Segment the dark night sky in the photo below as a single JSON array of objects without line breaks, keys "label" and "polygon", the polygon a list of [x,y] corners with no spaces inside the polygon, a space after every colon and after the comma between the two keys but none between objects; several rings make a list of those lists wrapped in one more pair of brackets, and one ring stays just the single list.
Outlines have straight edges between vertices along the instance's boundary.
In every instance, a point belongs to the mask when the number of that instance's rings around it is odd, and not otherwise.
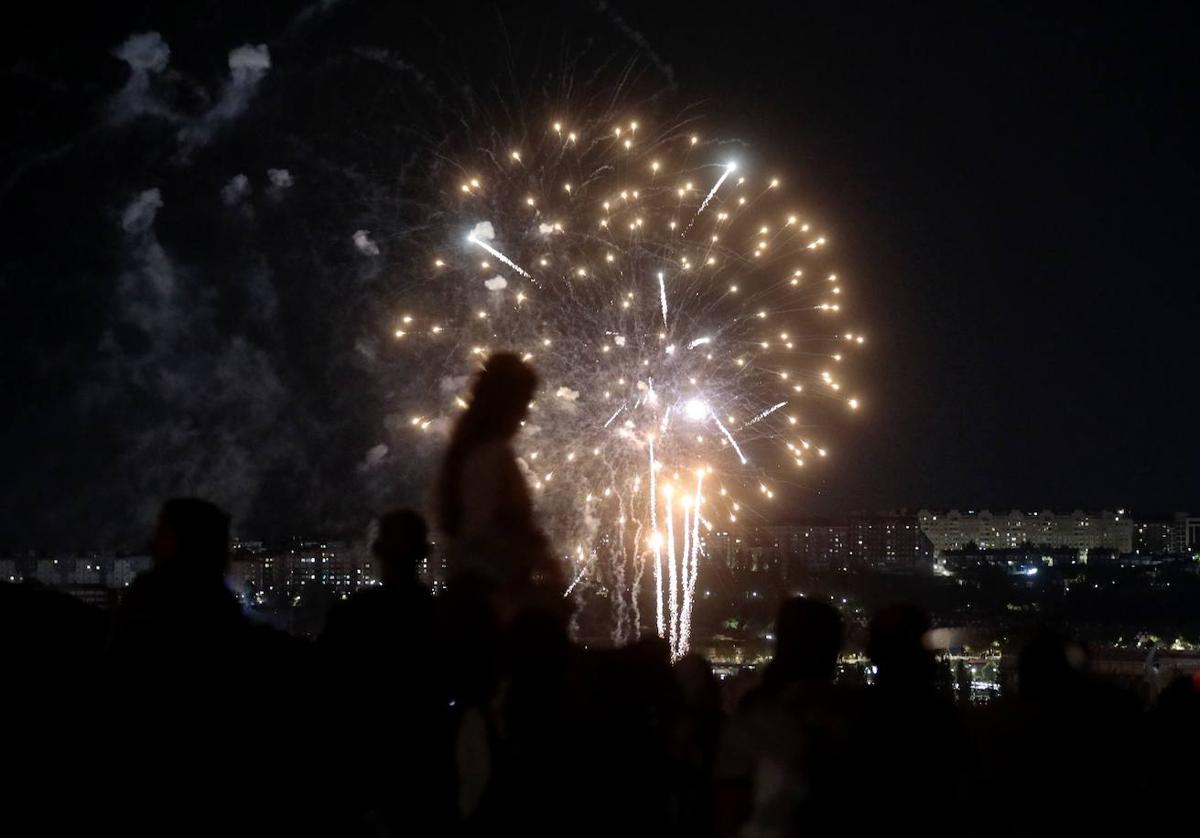
[{"label": "dark night sky", "polygon": [[[793,190],[824,219],[855,315],[872,339],[857,374],[867,409],[856,421],[828,429],[837,460],[788,500],[798,515],[908,506],[1200,509],[1195,333],[1200,307],[1192,242],[1200,196],[1195,154],[1196,27],[1182,5],[1118,10],[1008,3],[902,8],[896,4],[735,4],[730,12],[703,12],[701,5],[612,4],[620,19],[591,3],[547,5],[534,12],[438,3],[421,13],[348,0],[340,4],[129,4],[69,17],[54,11],[8,32],[2,93],[20,119],[7,129],[0,169],[4,251],[0,287],[5,403],[0,439],[4,469],[0,545],[113,542],[129,537],[162,493],[208,489],[265,530],[283,532],[353,524],[390,494],[356,470],[378,423],[366,373],[349,361],[363,314],[346,300],[369,295],[376,280],[345,267],[345,230],[379,219],[376,199],[324,180],[318,152],[364,174],[404,167],[403,140],[375,140],[359,127],[388,125],[402,96],[351,73],[348,50],[369,42],[401,60],[414,87],[492,75],[499,18],[517,40],[545,44],[539,72],[575,46],[593,41],[630,53],[638,35],[675,77],[675,96],[785,168]],[[118,235],[124,207],[151,186],[163,190],[156,230],[186,291],[174,344],[150,341],[133,327],[121,279],[146,254],[147,240]],[[173,115],[114,124],[113,97],[130,75],[112,53],[130,34],[157,30],[171,47],[170,71],[153,79]],[[269,44],[272,67],[234,117],[204,135],[211,108],[241,90],[223,83],[227,51],[243,43]],[[232,173],[250,173],[257,203],[237,220],[212,221],[207,208]],[[263,172],[284,165],[297,176],[293,198],[270,193]],[[244,387],[266,380],[267,396]]]},{"label": "dark night sky", "polygon": [[1194,243],[1200,192],[1196,161],[1194,21],[1179,11],[1065,9],[1057,4],[960,4],[936,9],[856,4],[787,4],[786,10],[754,8],[695,29],[672,20],[645,21],[647,36],[672,60],[682,82],[794,151],[815,206],[825,207],[873,338],[866,388],[872,404],[861,426],[842,431],[838,469],[829,473],[822,498],[801,502],[832,510],[913,505],[980,507],[1118,507],[1165,510],[1200,507],[1196,326],[1200,320]]}]

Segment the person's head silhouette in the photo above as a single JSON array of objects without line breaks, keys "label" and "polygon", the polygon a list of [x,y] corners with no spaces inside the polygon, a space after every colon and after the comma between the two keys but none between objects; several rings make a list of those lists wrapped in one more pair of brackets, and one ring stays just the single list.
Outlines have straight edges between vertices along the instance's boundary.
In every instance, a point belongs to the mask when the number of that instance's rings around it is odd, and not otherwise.
[{"label": "person's head silhouette", "polygon": [[829,604],[800,597],[796,597],[783,602],[775,623],[776,645],[775,656],[767,672],[768,680],[777,682],[798,680],[815,681],[830,681],[833,677],[842,642],[843,628],[839,611]]},{"label": "person's head silhouette", "polygon": [[871,621],[868,631],[867,654],[878,668],[879,683],[909,686],[927,686],[932,683],[935,666],[934,655],[925,647],[925,638],[931,628],[929,617],[924,611],[913,605],[901,604],[884,607]]},{"label": "person's head silhouette", "polygon": [[1072,661],[1073,646],[1055,630],[1045,628],[1038,631],[1021,652],[1018,661],[1017,687],[1022,697],[1035,700],[1061,698],[1083,686],[1084,678],[1080,668],[1082,661]]},{"label": "person's head silhouette", "polygon": [[221,575],[226,571],[229,561],[230,516],[210,502],[196,498],[174,498],[163,504],[150,546],[151,555],[156,568],[202,575]]},{"label": "person's head silhouette", "polygon": [[372,544],[372,551],[379,561],[381,579],[384,585],[412,581],[420,562],[427,558],[430,550],[427,526],[421,515],[409,509],[398,509],[388,512],[379,518],[376,536]]},{"label": "person's head silhouette", "polygon": [[486,434],[507,438],[515,435],[528,411],[528,406],[538,384],[537,377],[532,368],[513,353],[496,353],[488,358],[483,369],[475,380],[467,415],[464,419],[464,424],[470,419],[472,425]]}]

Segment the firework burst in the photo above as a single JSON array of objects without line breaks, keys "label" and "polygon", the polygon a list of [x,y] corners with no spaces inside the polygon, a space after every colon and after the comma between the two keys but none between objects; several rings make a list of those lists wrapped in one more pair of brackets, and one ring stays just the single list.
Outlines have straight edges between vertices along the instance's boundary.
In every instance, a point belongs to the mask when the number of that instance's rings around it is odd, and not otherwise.
[{"label": "firework burst", "polygon": [[[418,389],[406,419],[416,433],[443,430],[465,403],[468,376],[492,351],[518,351],[538,369],[544,383],[520,439],[520,458],[551,535],[573,569],[568,596],[592,589],[609,596],[614,642],[627,642],[651,624],[679,658],[690,646],[691,616],[707,533],[773,498],[786,469],[801,469],[827,452],[807,434],[807,404],[830,399],[858,408],[837,374],[843,351],[864,341],[860,334],[836,329],[843,286],[821,261],[827,238],[790,203],[779,178],[715,153],[714,146],[674,125],[655,133],[635,121],[573,123],[564,115],[516,143],[486,146],[456,159],[457,178],[443,185],[420,264],[406,266],[405,293],[395,313],[395,339],[413,367],[436,376],[437,385]],[[642,592],[655,613],[643,617]]]}]

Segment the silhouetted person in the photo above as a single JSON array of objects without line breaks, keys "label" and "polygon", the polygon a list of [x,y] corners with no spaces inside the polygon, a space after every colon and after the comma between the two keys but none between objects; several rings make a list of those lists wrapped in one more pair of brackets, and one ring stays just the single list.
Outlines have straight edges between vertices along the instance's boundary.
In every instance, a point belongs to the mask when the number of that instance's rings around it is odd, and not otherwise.
[{"label": "silhouetted person", "polygon": [[928,616],[916,606],[896,605],[881,610],[869,624],[867,654],[876,668],[875,684],[890,694],[933,694],[936,690],[936,658],[924,643],[931,628]]},{"label": "silhouetted person", "polygon": [[380,517],[371,550],[379,570],[379,584],[361,589],[348,600],[338,603],[329,611],[321,644],[345,663],[379,661],[383,656],[391,660],[427,657],[430,650],[430,633],[433,627],[433,602],[430,590],[418,580],[418,565],[429,557],[430,550],[427,528],[423,518],[412,510],[400,509]]},{"label": "silhouetted person", "polygon": [[1042,630],[1022,649],[1018,663],[1018,689],[1021,697],[1028,702],[1054,701],[1076,696],[1086,687],[1085,654],[1081,648],[1067,641],[1055,631]]},{"label": "silhouetted person", "polygon": [[1018,700],[1010,710],[1015,716],[999,758],[1005,767],[998,774],[1000,788],[1022,797],[1025,804],[1003,814],[1012,834],[1039,836],[1071,834],[1134,834],[1146,800],[1140,784],[1147,762],[1137,740],[1140,709],[1132,695],[1089,679],[1087,650],[1052,630],[1041,630],[1022,650],[1018,666]]},{"label": "silhouetted person", "polygon": [[[588,787],[582,778],[586,759],[580,748],[580,736],[591,722],[581,709],[584,701],[575,674],[577,653],[568,640],[563,621],[549,611],[528,608],[516,616],[504,635],[502,654],[502,684],[491,710],[478,717],[476,708],[458,743],[464,757],[470,756],[475,765],[459,764],[466,794],[462,802],[468,834],[495,835],[562,835],[565,831],[590,834],[572,823],[579,814],[575,797],[581,787]],[[471,788],[483,780],[482,788]]]},{"label": "silhouetted person", "polygon": [[442,832],[453,815],[449,696],[443,672],[446,657],[435,622],[432,593],[418,580],[418,567],[430,554],[426,523],[418,513],[401,508],[380,517],[371,549],[379,570],[380,584],[362,589],[330,610],[319,645],[334,719],[368,719],[368,725],[354,724],[352,735],[336,737],[332,757],[337,766],[330,781],[339,807],[352,825],[341,829]]},{"label": "silhouetted person", "polygon": [[161,671],[183,675],[196,671],[196,666],[219,664],[213,657],[228,653],[238,631],[243,628],[242,610],[223,579],[229,564],[230,517],[210,502],[193,498],[176,498],[164,503],[149,546],[153,565],[150,570],[139,575],[129,587],[115,623],[111,649],[118,665],[141,669],[151,664]]},{"label": "silhouetted person", "polygon": [[720,685],[709,662],[702,656],[693,652],[682,657],[675,665],[675,675],[680,688],[681,701],[671,740],[671,756],[674,767],[672,775],[678,779],[672,800],[672,826],[676,833],[699,837],[712,834],[715,805],[713,786],[717,745],[721,724],[721,702]]},{"label": "silhouetted person", "polygon": [[[282,829],[290,832],[304,820],[310,801],[279,807],[261,805],[283,791],[283,775],[272,766],[296,764],[299,743],[306,741],[299,727],[301,697],[310,691],[302,679],[304,656],[296,640],[248,622],[224,579],[229,560],[230,517],[208,501],[183,497],[164,503],[150,545],[153,567],[135,580],[115,618],[110,650],[112,689],[107,729],[116,737],[110,750],[117,762],[108,773],[120,789],[136,790],[137,797],[124,806],[110,808],[114,829],[123,834],[165,834],[187,829],[199,831]],[[254,794],[235,779],[227,764],[241,755],[261,762],[255,773]]]},{"label": "silhouetted person", "polygon": [[958,834],[969,811],[969,793],[974,761],[951,700],[948,683],[940,683],[937,658],[926,644],[931,625],[927,614],[913,605],[895,605],[880,610],[869,625],[867,652],[876,668],[875,683],[865,692],[865,702],[854,732],[853,757],[861,786],[859,792],[864,805],[856,822],[862,834],[896,833],[933,835]]},{"label": "silhouetted person", "polygon": [[842,641],[842,622],[837,610],[828,604],[795,597],[782,605],[775,624],[776,654],[766,668],[761,685],[746,695],[723,737],[718,764],[718,835],[782,836],[806,832],[823,835],[844,817],[837,806],[847,781],[846,752],[853,697],[832,685]]},{"label": "silhouetted person", "polygon": [[447,560],[452,577],[466,575],[481,577],[497,592],[497,603],[503,610],[515,613],[529,600],[542,606],[563,608],[562,595],[566,585],[561,566],[552,556],[545,537],[534,518],[530,493],[511,445],[522,424],[538,383],[534,371],[513,353],[492,354],[473,384],[470,404],[455,426],[441,469],[436,494],[437,523],[447,542]]},{"label": "silhouetted person", "polygon": [[0,582],[0,636],[4,639],[6,671],[16,694],[26,692],[42,701],[47,695],[94,682],[105,642],[108,620],[101,610],[70,595],[33,582],[14,584]]},{"label": "silhouetted person", "polygon": [[629,646],[588,654],[589,678],[585,690],[587,723],[581,732],[581,764],[587,773],[589,786],[598,789],[604,798],[621,800],[620,807],[605,807],[589,820],[591,834],[612,835],[627,831],[650,835],[671,834],[678,823],[678,785],[681,762],[677,753],[683,702],[682,687],[671,666],[669,643],[656,636],[645,636]]},{"label": "silhouetted person", "polygon": [[104,795],[93,782],[79,783],[72,807],[63,805],[60,785],[44,781],[68,767],[80,777],[97,777],[104,768],[104,752],[96,747],[95,728],[83,737],[78,726],[63,721],[80,718],[82,712],[95,714],[100,706],[100,666],[109,620],[101,610],[66,593],[27,581],[20,584],[0,583],[0,647],[4,648],[0,694],[0,714],[9,721],[3,736],[0,785],[5,791],[5,813],[0,819],[16,835],[24,824],[36,824],[38,834],[81,834],[94,828],[94,818],[84,814],[103,804]]},{"label": "silhouetted person", "polygon": [[1200,671],[1192,675],[1179,675],[1160,693],[1147,725],[1149,780],[1156,795],[1163,800],[1184,799],[1194,791],[1200,776]]},{"label": "silhouetted person", "polygon": [[[539,382],[533,370],[513,353],[500,353],[490,356],[473,383],[470,404],[454,428],[435,488],[435,517],[444,540],[449,583],[443,607],[445,638],[454,667],[450,679],[457,717],[456,743],[460,816],[480,830],[507,823],[515,811],[495,786],[523,773],[531,765],[515,757],[527,745],[536,750],[544,741],[519,725],[516,732],[506,729],[506,716],[514,713],[520,719],[530,691],[518,688],[516,703],[503,701],[515,683],[528,683],[535,673],[514,671],[522,658],[513,652],[524,647],[532,635],[511,636],[517,625],[540,625],[543,617],[558,625],[557,632],[565,637],[565,624],[569,611],[564,574],[535,518],[529,490],[512,447]],[[549,657],[538,664],[548,670],[556,663]],[[552,729],[552,716],[546,717],[547,730]],[[558,676],[548,672],[549,684]]]},{"label": "silhouetted person", "polygon": [[763,690],[768,693],[779,692],[794,683],[830,684],[835,676],[837,660],[843,640],[842,620],[837,610],[828,604],[798,597],[786,601],[781,607],[775,623],[775,655],[764,671]]}]

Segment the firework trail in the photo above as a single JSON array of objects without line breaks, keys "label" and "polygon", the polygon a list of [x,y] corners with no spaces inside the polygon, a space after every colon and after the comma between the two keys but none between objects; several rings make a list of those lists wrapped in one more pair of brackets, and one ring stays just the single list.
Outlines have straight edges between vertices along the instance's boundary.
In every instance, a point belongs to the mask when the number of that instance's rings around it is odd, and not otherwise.
[{"label": "firework trail", "polygon": [[[692,531],[689,544],[685,544],[684,557],[685,567],[689,567],[684,583],[683,604],[679,617],[681,626],[680,636],[686,638],[690,637],[691,629],[691,620],[694,603],[694,596],[698,572],[700,547],[699,535],[699,526],[701,518],[700,509],[703,498],[702,490],[705,470],[698,469],[695,493],[692,498],[695,507],[692,517]],[[679,654],[685,654],[687,650],[685,646]],[[689,565],[689,555],[688,546],[690,546],[690,568]],[[686,515],[684,523],[686,529],[687,521]]]},{"label": "firework trail", "polygon": [[786,406],[788,402],[784,401],[778,403],[763,411],[746,423],[745,427],[749,427],[756,424],[760,421],[766,418],[776,411]]},{"label": "firework trail", "polygon": [[686,235],[690,231],[696,220],[705,210],[727,178],[732,172],[736,170],[736,164],[731,162],[727,164],[723,173],[718,179],[704,199],[682,235]]},{"label": "firework trail", "polygon": [[502,253],[487,243],[472,235],[468,237],[468,241],[479,246],[526,278],[532,278],[529,273]]},{"label": "firework trail", "polygon": [[663,325],[667,326],[668,310],[667,294],[664,279],[664,274],[660,271],[658,275]]},{"label": "firework trail", "polygon": [[664,487],[663,494],[666,525],[667,569],[669,591],[668,638],[673,655],[679,644],[679,622],[678,618],[679,606],[678,565],[677,566],[674,532],[674,520],[672,500],[673,491],[670,483]]}]

